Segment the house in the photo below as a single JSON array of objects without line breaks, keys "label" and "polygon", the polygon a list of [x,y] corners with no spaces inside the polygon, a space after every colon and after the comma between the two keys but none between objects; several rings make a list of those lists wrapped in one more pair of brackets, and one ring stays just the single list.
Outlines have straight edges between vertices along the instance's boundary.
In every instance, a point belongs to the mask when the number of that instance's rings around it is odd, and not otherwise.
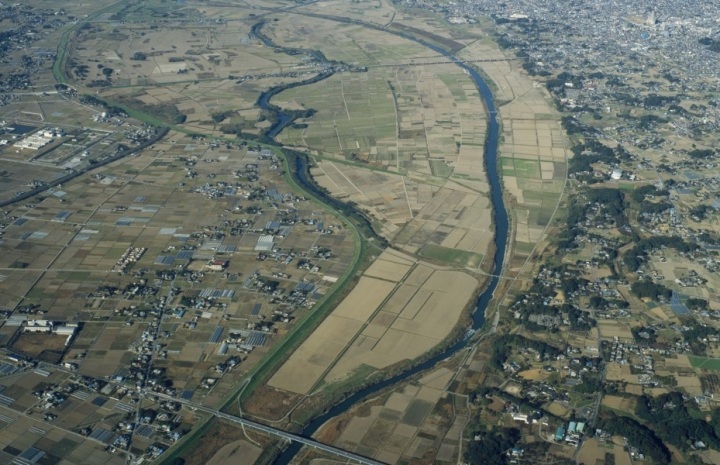
[{"label": "house", "polygon": [[207,268],[210,270],[215,271],[221,271],[225,270],[228,266],[230,261],[226,260],[216,259],[207,264]]}]

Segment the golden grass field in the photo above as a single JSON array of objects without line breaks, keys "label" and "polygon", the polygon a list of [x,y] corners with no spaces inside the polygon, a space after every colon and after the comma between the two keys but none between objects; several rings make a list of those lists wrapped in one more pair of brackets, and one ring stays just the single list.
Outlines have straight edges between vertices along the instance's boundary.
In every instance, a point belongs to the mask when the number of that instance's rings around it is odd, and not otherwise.
[{"label": "golden grass field", "polygon": [[363,365],[380,370],[403,360],[411,360],[430,350],[451,333],[478,286],[476,279],[462,272],[438,269],[393,250],[385,250],[368,269],[353,290],[318,328],[290,357],[269,381],[269,385],[300,394],[308,393],[322,378],[327,383],[341,380]]},{"label": "golden grass field", "polygon": [[635,411],[635,407],[636,403],[635,399],[631,398],[617,396],[607,395],[603,396],[602,405],[606,406],[612,409],[631,413]]}]

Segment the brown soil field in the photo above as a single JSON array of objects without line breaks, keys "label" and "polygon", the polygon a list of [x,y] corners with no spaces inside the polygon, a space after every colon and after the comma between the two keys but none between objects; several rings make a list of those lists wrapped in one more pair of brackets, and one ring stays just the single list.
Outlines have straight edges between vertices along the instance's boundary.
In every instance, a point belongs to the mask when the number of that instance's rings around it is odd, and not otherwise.
[{"label": "brown soil field", "polygon": [[[441,270],[419,262],[413,269],[405,255],[395,251],[384,251],[360,280],[358,284],[333,312],[289,358],[267,383],[271,386],[299,394],[307,394],[330,367],[324,381],[333,382],[344,378],[363,365],[383,369],[400,362],[417,358],[439,344],[443,339],[449,336],[478,286],[478,281],[464,272]],[[406,275],[421,287],[402,282]],[[394,277],[394,282],[385,280]],[[384,278],[371,277],[367,274]]]},{"label": "brown soil field", "polygon": [[637,384],[638,380],[637,375],[631,374],[630,367],[627,365],[621,365],[613,362],[607,363],[607,372],[606,379],[609,381],[625,381],[630,383]]},{"label": "brown soil field", "polygon": [[634,399],[617,396],[608,395],[603,397],[602,404],[608,407],[613,409],[618,410],[625,412],[634,412],[635,406],[636,403]]},{"label": "brown soil field", "polygon": [[625,387],[625,392],[629,394],[636,395],[638,396],[643,394],[644,390],[643,386],[636,384],[627,384]]},{"label": "brown soil field", "polygon": [[[379,340],[370,344],[362,338],[356,339],[329,373],[326,379],[330,381],[339,379],[363,364],[382,369],[404,360],[411,360],[432,349],[450,334],[459,320],[461,314],[477,287],[477,280],[462,272],[437,270],[425,283],[416,296],[423,291],[431,291],[418,311],[413,311],[411,315],[404,310],[387,329]],[[370,337],[371,334],[377,334],[377,328],[369,328],[361,334]]]},{"label": "brown soil field", "polygon": [[[249,400],[243,404],[244,411],[252,415],[257,415],[270,420],[278,420],[284,416],[287,412],[288,405],[293,405],[299,400],[300,396],[265,385],[260,385],[253,393]],[[234,406],[235,413],[238,413]]]},{"label": "brown soil field", "polygon": [[547,408],[548,411],[553,414],[560,417],[564,417],[569,413],[568,409],[561,405],[555,402],[552,402]]},{"label": "brown soil field", "polygon": [[583,443],[578,456],[578,463],[592,464],[601,463],[604,461],[607,450],[604,445],[599,444],[596,439],[586,439]]},{"label": "brown soil field", "polygon": [[628,326],[620,324],[614,321],[600,320],[598,323],[598,327],[601,333],[604,338],[610,338],[617,337],[622,340],[624,339],[628,340],[632,340],[633,336]]},{"label": "brown soil field", "polygon": [[418,287],[405,284],[401,284],[395,291],[385,304],[383,307],[383,311],[390,313],[396,314],[400,313],[403,309],[418,291]]},{"label": "brown soil field", "polygon": [[420,286],[429,278],[433,271],[431,267],[419,265],[412,272],[408,277],[404,283],[409,284],[416,286]]},{"label": "brown soil field", "polygon": [[696,396],[702,395],[701,383],[699,378],[695,375],[690,376],[676,376],[677,384],[679,388],[684,389],[687,393],[691,395]]},{"label": "brown soil field", "polygon": [[692,366],[687,355],[678,354],[675,358],[665,358],[665,365],[668,367],[691,368]]},{"label": "brown soil field", "polygon": [[67,336],[53,334],[33,333],[22,333],[13,344],[12,348],[17,351],[35,358],[52,363],[58,363],[65,350],[65,343],[67,340]]},{"label": "brown soil field", "polygon": [[618,465],[632,465],[633,462],[628,452],[624,447],[624,439],[616,436],[612,438],[615,448],[614,446],[615,464]]},{"label": "brown soil field", "polygon": [[336,316],[348,318],[359,321],[365,321],[374,313],[377,308],[395,287],[394,283],[373,278],[362,277],[357,285],[347,297],[343,301],[333,313]]},{"label": "brown soil field", "polygon": [[261,448],[245,440],[238,440],[222,447],[207,463],[207,465],[224,465],[232,463],[234,465],[253,465],[262,452]]},{"label": "brown soil field", "polygon": [[306,394],[320,378],[326,369],[330,366],[352,338],[362,326],[362,322],[331,314],[295,352],[289,358],[269,381],[268,385],[299,394]]},{"label": "brown soil field", "polygon": [[390,261],[377,259],[365,272],[365,275],[378,278],[397,282],[403,278],[410,269],[412,267],[407,264],[394,263]]},{"label": "brown soil field", "polygon": [[530,369],[521,372],[517,374],[524,379],[529,380],[535,381],[542,380],[546,379],[549,375],[549,373],[541,369],[537,368],[538,369]]},{"label": "brown soil field", "polygon": [[[243,452],[254,454],[257,447],[243,440],[245,435],[241,429],[227,423],[218,420],[214,420],[213,424],[202,437],[194,443],[192,448],[183,456],[186,465],[208,465],[212,459],[214,464],[227,463],[249,464],[253,461],[246,461],[239,455],[233,458],[232,462],[215,461],[215,459],[221,451],[225,454],[230,454],[239,448]],[[224,447],[229,445],[234,446],[228,449]],[[257,439],[258,435],[253,435],[253,439]],[[246,446],[239,443],[244,442]]]}]

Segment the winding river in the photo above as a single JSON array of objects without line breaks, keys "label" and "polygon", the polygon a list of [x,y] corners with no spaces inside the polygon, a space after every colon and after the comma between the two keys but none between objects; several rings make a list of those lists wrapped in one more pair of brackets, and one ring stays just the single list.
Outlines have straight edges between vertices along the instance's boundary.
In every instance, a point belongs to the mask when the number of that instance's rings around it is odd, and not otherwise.
[{"label": "winding river", "polygon": [[[474,69],[439,47],[403,33],[384,31],[398,35],[427,47],[445,56],[466,72],[476,85],[484,103],[484,110],[487,115],[487,135],[484,147],[485,166],[490,187],[490,196],[493,213],[495,231],[494,240],[495,250],[493,260],[492,276],[486,288],[478,295],[472,315],[472,324],[468,331],[471,332],[482,327],[485,319],[485,312],[494,295],[502,269],[507,246],[509,226],[508,215],[504,205],[499,173],[497,166],[497,153],[499,126],[496,117],[496,109],[491,90],[483,79]],[[327,421],[347,411],[354,405],[367,397],[432,367],[455,354],[467,345],[469,338],[463,338],[425,361],[403,372],[359,390],[308,423],[302,431],[302,435],[310,437]],[[258,104],[262,109],[278,113],[276,121],[283,121],[280,125],[273,125],[271,137],[276,136],[283,128],[292,123],[292,119],[269,102],[271,97],[284,89],[274,88],[272,94],[259,96]],[[288,464],[302,447],[301,443],[291,443],[278,457],[274,463],[282,465]],[[266,45],[282,49],[271,42],[267,37],[262,37]],[[297,173],[302,177],[306,173]]]}]

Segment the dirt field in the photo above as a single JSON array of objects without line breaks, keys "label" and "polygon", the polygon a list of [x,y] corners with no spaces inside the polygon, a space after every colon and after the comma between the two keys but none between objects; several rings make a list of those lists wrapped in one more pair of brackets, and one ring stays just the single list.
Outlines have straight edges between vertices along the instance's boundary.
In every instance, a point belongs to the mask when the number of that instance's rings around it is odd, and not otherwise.
[{"label": "dirt field", "polygon": [[[385,251],[367,271],[358,284],[348,296],[288,360],[269,381],[268,385],[304,395],[322,378],[325,371],[331,367],[324,381],[333,382],[344,378],[363,365],[381,369],[401,361],[415,358],[431,349],[449,335],[478,285],[475,279],[463,272],[440,270],[421,262],[415,264],[405,255],[396,251]],[[384,279],[369,277],[381,275]]]},{"label": "dirt field", "polygon": [[433,371],[418,381],[418,385],[406,385],[400,390],[392,392],[383,403],[378,403],[376,399],[360,406],[357,413],[347,420],[330,422],[319,431],[317,437],[334,437],[336,446],[363,454],[391,464],[400,463],[404,460],[414,460],[428,453],[430,458],[453,457],[457,452],[457,442],[462,436],[462,430],[468,418],[463,413],[455,416],[453,408],[437,409],[438,405],[443,404],[449,407],[443,392],[454,372],[443,367]]},{"label": "dirt field", "polygon": [[634,412],[635,406],[636,403],[634,399],[616,396],[607,395],[603,397],[602,402],[603,405],[613,409],[625,412]]},{"label": "dirt field", "polygon": [[[218,465],[227,463],[250,464],[255,462],[248,459],[252,457],[257,458],[263,450],[245,440],[245,435],[242,429],[218,420],[213,420],[213,424],[202,437],[182,457],[185,461],[185,465],[204,465],[211,464]],[[253,439],[262,437],[253,433]],[[224,461],[221,459],[230,459],[232,456],[232,462]]]},{"label": "dirt field", "polygon": [[530,369],[521,372],[517,374],[524,379],[533,381],[544,380],[551,374],[544,370],[538,368],[536,369]]},{"label": "dirt field", "polygon": [[689,376],[676,376],[677,383],[678,387],[684,390],[689,394],[693,396],[697,396],[702,395],[702,391],[701,384],[699,377],[695,375],[691,375]]},{"label": "dirt field", "polygon": [[[365,364],[381,369],[406,359],[412,359],[430,350],[452,331],[458,320],[463,309],[472,296],[478,282],[465,273],[436,270],[416,294],[426,293],[427,297],[418,310],[406,313],[405,309],[394,318],[392,313],[383,314],[382,321],[373,320],[352,344],[327,376],[326,380],[331,381],[339,379],[358,367]],[[413,304],[413,299],[408,304]]]},{"label": "dirt field", "polygon": [[590,465],[595,465],[604,461],[605,455],[608,451],[603,444],[599,444],[596,439],[586,439],[583,444],[578,456],[578,463],[584,463]]},{"label": "dirt field", "polygon": [[67,336],[53,334],[33,333],[22,333],[15,342],[12,347],[16,351],[41,360],[52,363],[60,362],[60,358],[65,349],[65,343],[67,340]]},{"label": "dirt field", "polygon": [[628,326],[618,322],[609,320],[598,320],[598,328],[604,338],[611,338],[618,337],[621,341],[624,340],[628,341],[633,340],[633,335]]},{"label": "dirt field", "polygon": [[231,463],[235,465],[253,465],[262,452],[261,448],[245,440],[238,440],[222,447],[207,463],[207,465],[225,465]]},{"label": "dirt field", "polygon": [[629,365],[623,365],[612,362],[607,364],[606,379],[609,381],[624,381],[633,384],[637,384],[638,380],[638,376],[632,374]]},{"label": "dirt field", "polygon": [[561,417],[565,417],[569,412],[569,410],[565,407],[555,402],[553,402],[547,407],[549,412],[557,416]]}]

